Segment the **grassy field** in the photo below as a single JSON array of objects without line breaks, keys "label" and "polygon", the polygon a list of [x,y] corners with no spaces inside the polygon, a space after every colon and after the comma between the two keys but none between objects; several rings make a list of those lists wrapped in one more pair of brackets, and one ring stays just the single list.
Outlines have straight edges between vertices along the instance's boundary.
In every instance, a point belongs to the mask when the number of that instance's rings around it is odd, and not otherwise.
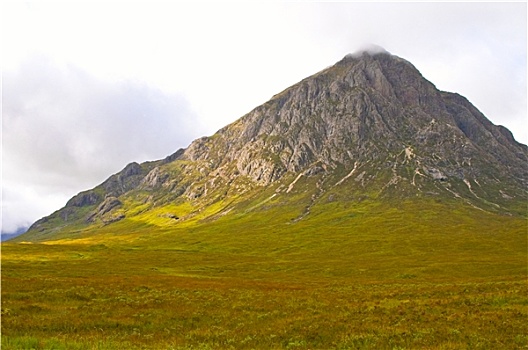
[{"label": "grassy field", "polygon": [[243,214],[225,215],[214,221],[197,221],[171,226],[155,225],[145,218],[143,226],[129,219],[89,232],[80,232],[69,238],[37,243],[2,243],[2,349],[519,349],[528,348],[527,219],[483,212],[477,209],[432,202],[404,202],[394,206],[365,202],[355,207],[332,201],[315,208],[303,220],[293,221],[299,214],[268,202]]}]

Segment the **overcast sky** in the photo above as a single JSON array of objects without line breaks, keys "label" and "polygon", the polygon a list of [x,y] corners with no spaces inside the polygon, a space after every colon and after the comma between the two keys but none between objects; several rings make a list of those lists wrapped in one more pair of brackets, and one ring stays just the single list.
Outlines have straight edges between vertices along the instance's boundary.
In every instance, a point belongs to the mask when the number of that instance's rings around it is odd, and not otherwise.
[{"label": "overcast sky", "polygon": [[137,2],[8,2],[3,1],[1,10],[2,34],[2,232],[11,232],[59,209],[76,193],[94,187],[129,163],[163,158],[199,137],[209,135],[263,103],[275,94],[370,44],[378,45],[414,64],[423,76],[442,90],[456,92],[466,97],[494,123],[508,126],[518,141],[527,144],[527,84],[526,80],[527,2],[505,3],[408,2],[404,3],[312,2],[277,3]]}]

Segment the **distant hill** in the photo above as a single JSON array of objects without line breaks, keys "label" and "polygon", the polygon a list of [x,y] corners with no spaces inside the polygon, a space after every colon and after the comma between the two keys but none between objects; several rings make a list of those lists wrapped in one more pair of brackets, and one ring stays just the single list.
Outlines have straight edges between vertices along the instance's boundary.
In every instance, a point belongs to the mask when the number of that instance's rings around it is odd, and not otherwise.
[{"label": "distant hill", "polygon": [[0,236],[0,241],[4,242],[5,241],[9,240],[18,236],[24,233],[28,230],[28,227],[20,227],[22,228],[18,228],[15,232],[2,232]]}]

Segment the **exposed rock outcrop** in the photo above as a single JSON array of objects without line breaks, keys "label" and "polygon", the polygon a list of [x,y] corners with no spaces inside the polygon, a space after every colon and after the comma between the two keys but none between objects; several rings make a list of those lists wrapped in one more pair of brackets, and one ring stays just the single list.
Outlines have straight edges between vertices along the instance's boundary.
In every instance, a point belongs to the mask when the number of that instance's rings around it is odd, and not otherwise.
[{"label": "exposed rock outcrop", "polygon": [[[121,206],[121,201],[117,198],[112,196],[108,196],[86,219],[87,222],[94,222],[98,218],[102,219],[105,222],[104,218],[109,216],[108,214],[117,207]],[[124,215],[114,215],[109,218],[112,222],[124,218]]]}]

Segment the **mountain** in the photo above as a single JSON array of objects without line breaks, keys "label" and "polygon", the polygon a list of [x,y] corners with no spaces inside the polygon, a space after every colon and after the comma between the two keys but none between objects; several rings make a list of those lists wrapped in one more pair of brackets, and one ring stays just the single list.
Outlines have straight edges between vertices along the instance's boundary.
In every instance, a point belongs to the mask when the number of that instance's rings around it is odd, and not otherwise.
[{"label": "mountain", "polygon": [[195,225],[236,218],[257,212],[267,217],[266,224],[292,224],[340,209],[342,214],[370,206],[389,208],[413,202],[417,208],[440,204],[456,213],[458,208],[470,208],[487,213],[513,216],[526,215],[528,147],[515,141],[510,131],[491,122],[465,98],[455,93],[440,91],[409,62],[387,52],[358,52],[284,90],[233,123],[221,129],[212,136],[198,139],[164,159],[140,164],[133,162],[95,188],[80,193],[68,201],[65,207],[34,223],[26,233],[14,240],[37,241],[91,234],[100,229],[123,228],[134,230],[143,227],[169,229],[174,226]]}]

